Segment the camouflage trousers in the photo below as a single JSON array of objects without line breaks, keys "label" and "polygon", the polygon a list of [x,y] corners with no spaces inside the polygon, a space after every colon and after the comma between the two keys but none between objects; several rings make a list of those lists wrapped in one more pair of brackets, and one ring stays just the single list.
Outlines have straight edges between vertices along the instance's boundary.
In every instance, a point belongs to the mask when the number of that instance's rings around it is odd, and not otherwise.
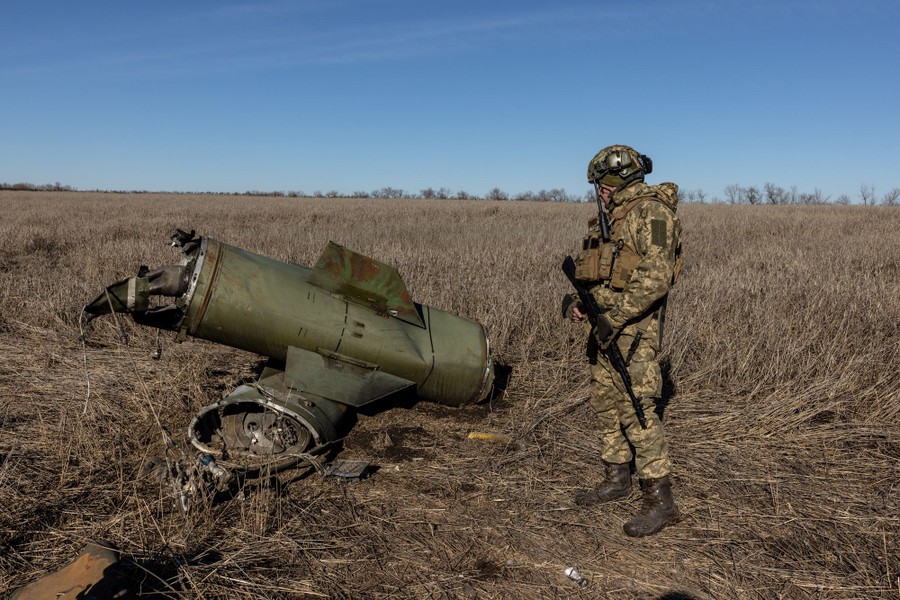
[{"label": "camouflage trousers", "polygon": [[[608,362],[603,354],[594,348],[589,348],[588,354],[591,365],[591,390],[590,403],[597,417],[601,442],[601,456],[604,461],[618,464],[630,462],[634,456],[637,474],[641,479],[662,477],[669,474],[671,466],[662,423],[655,411],[655,400],[662,396],[662,377],[658,360],[659,338],[659,323],[655,317],[635,344],[638,328],[634,325],[627,326],[617,339],[617,344],[626,360],[630,357],[628,368],[635,396],[641,401],[648,428],[642,429],[621,378]],[[629,443],[635,448],[632,453]]]}]

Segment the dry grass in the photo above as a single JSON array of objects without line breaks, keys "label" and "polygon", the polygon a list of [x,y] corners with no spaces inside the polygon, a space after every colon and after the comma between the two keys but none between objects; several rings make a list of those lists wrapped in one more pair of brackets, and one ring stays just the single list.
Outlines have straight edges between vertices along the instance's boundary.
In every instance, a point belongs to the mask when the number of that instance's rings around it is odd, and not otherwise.
[{"label": "dry grass", "polygon": [[[668,402],[665,413],[683,522],[649,539],[632,541],[620,529],[639,504],[636,498],[597,510],[578,509],[570,500],[574,491],[596,480],[598,447],[586,398],[583,334],[558,319],[558,299],[567,288],[558,264],[580,238],[590,206],[511,203],[293,199],[0,192],[0,556],[0,593],[67,562],[87,539],[109,539],[123,550],[148,596],[221,598],[570,597],[651,598],[897,598],[900,594],[900,504],[897,479],[900,471],[900,251],[900,210],[850,207],[732,207],[687,205],[682,209],[687,260],[683,281],[672,294],[667,331]],[[506,395],[491,405],[454,410],[424,403],[362,416],[343,444],[341,457],[372,459],[381,469],[369,479],[352,485],[312,476],[259,488],[186,516],[175,512],[155,481],[139,473],[143,458],[163,453],[154,413],[179,439],[192,414],[253,373],[258,357],[196,340],[176,346],[165,333],[163,360],[149,360],[156,332],[129,326],[131,345],[120,346],[111,320],[98,321],[89,333],[86,359],[77,340],[79,309],[108,283],[134,273],[139,263],[157,267],[176,258],[162,243],[173,227],[191,227],[240,247],[301,264],[313,263],[329,238],[397,266],[416,300],[480,320],[488,329],[500,360],[513,370]],[[524,449],[465,439],[470,431],[500,432],[524,443]],[[579,589],[561,573],[572,564],[591,580]]]}]

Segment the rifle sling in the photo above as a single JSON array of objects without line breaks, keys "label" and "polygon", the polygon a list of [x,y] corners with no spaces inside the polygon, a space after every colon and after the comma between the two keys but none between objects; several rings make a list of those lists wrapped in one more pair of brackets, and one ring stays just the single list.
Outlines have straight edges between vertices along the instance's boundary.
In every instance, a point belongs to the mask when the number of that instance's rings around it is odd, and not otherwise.
[{"label": "rifle sling", "polygon": [[624,361],[626,365],[630,365],[632,359],[642,338],[647,331],[654,317],[657,317],[660,321],[660,329],[662,326],[662,318],[665,308],[665,301],[661,306],[655,310],[651,311],[636,323],[637,330]]},{"label": "rifle sling", "polygon": [[644,331],[639,329],[634,337],[624,361],[627,367],[629,366],[634,355],[643,336]]}]

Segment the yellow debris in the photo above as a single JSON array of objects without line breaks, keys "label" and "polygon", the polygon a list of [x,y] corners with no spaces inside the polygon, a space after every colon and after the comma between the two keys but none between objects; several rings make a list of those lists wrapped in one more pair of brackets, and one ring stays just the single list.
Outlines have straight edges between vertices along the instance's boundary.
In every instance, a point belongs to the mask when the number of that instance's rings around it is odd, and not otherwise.
[{"label": "yellow debris", "polygon": [[498,434],[486,433],[473,432],[468,434],[468,439],[477,439],[496,442],[507,444],[511,443],[511,439],[507,436],[502,435]]}]

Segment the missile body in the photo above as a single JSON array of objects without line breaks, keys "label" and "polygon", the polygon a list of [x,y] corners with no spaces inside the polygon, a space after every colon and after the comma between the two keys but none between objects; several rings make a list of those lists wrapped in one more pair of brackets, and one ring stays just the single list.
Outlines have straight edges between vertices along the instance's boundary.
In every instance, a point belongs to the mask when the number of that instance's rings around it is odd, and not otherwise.
[{"label": "missile body", "polygon": [[[85,308],[85,322],[107,312],[129,312],[138,324],[178,331],[178,338],[195,337],[269,357],[267,366],[256,385],[239,387],[220,401],[203,409],[191,423],[188,438],[201,450],[232,458],[241,453],[281,461],[309,448],[320,449],[339,438],[346,412],[404,391],[414,391],[420,399],[456,406],[482,401],[490,392],[494,375],[488,340],[481,324],[412,301],[396,269],[330,242],[314,268],[280,262],[215,240],[178,231],[172,239],[185,255],[181,263],[150,272],[143,266],[137,276],[113,284]],[[174,297],[173,303],[151,306],[151,297]]]}]

